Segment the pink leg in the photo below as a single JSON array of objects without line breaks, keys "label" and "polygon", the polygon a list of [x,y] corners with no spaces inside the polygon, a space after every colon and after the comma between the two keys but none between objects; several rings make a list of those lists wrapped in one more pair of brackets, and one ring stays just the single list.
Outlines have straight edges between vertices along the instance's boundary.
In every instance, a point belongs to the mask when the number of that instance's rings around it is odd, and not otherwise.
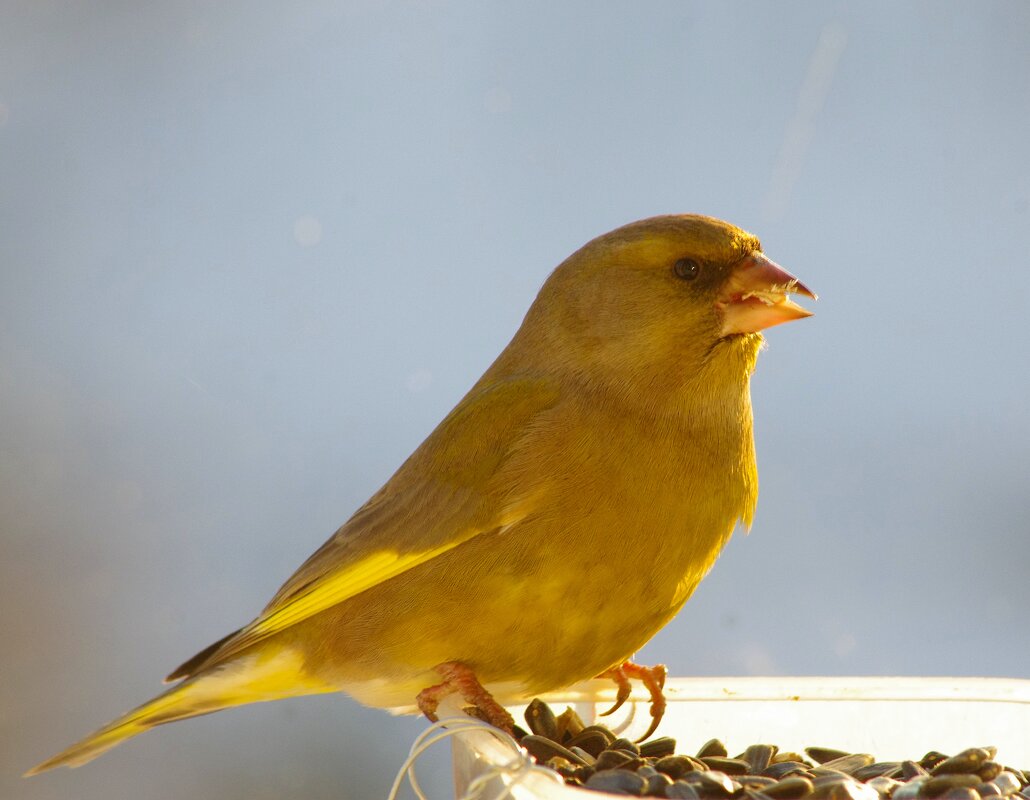
[{"label": "pink leg", "polygon": [[512,717],[480,683],[471,668],[461,662],[454,661],[439,664],[433,669],[443,677],[443,682],[420,691],[416,698],[418,707],[427,718],[434,722],[438,720],[436,712],[441,699],[458,692],[465,702],[477,709],[481,717],[491,724],[510,734],[514,733],[514,721]]},{"label": "pink leg", "polygon": [[611,678],[617,685],[617,696],[614,706],[600,716],[605,716],[613,713],[622,706],[630,694],[630,678],[640,679],[650,694],[652,722],[647,731],[638,741],[644,741],[652,735],[660,723],[666,709],[666,702],[663,691],[668,669],[661,664],[650,667],[642,666],[630,661],[600,673],[599,678]]}]

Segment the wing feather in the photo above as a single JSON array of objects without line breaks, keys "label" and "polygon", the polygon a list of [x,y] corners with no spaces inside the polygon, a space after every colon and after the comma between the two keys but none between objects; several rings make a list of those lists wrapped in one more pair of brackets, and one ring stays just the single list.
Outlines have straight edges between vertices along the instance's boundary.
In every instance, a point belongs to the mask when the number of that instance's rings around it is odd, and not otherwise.
[{"label": "wing feather", "polygon": [[475,387],[376,494],[295,572],[258,617],[239,631],[187,661],[169,676],[168,681],[188,677],[230,657],[270,636],[453,549],[477,535],[510,525],[532,511],[533,488],[502,485],[494,478],[543,413],[558,404],[559,390],[551,380],[515,378]]}]

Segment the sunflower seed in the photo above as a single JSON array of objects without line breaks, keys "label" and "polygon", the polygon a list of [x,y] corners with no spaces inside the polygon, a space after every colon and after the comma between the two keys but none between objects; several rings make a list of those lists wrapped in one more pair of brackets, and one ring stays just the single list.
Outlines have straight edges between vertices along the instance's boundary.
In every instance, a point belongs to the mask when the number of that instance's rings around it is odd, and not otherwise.
[{"label": "sunflower seed", "polygon": [[558,731],[557,720],[553,712],[547,704],[538,699],[534,699],[526,708],[524,715],[526,721],[533,734],[556,740]]},{"label": "sunflower seed", "polygon": [[763,793],[776,800],[796,800],[809,794],[813,791],[813,786],[812,782],[805,778],[799,777],[789,777],[775,783],[771,786],[761,789]]},{"label": "sunflower seed", "polygon": [[677,780],[665,789],[665,797],[674,800],[701,800],[701,795],[695,785],[684,781]]},{"label": "sunflower seed", "polygon": [[676,747],[676,740],[670,737],[661,737],[649,740],[640,744],[638,749],[641,756],[648,758],[659,758],[674,754]]},{"label": "sunflower seed", "polygon": [[778,747],[774,745],[764,744],[755,744],[748,747],[740,758],[751,765],[751,771],[757,774],[764,772],[778,751]]},{"label": "sunflower seed", "polygon": [[805,753],[816,762],[820,764],[839,758],[850,755],[849,751],[844,751],[831,748],[813,746],[805,748]]},{"label": "sunflower seed", "polygon": [[534,735],[529,735],[522,738],[520,745],[524,748],[540,763],[545,763],[552,758],[557,757],[563,758],[574,764],[583,765],[587,763],[582,758],[556,742],[545,737]]},{"label": "sunflower seed", "polygon": [[953,788],[972,788],[980,785],[980,779],[974,774],[944,774],[932,776],[923,783],[921,794],[925,797],[934,798]]},{"label": "sunflower seed", "polygon": [[985,763],[993,758],[993,754],[987,748],[969,748],[953,756],[945,759],[936,764],[931,770],[932,775],[971,773],[976,771]]},{"label": "sunflower seed", "polygon": [[570,738],[566,744],[569,748],[578,747],[585,751],[595,758],[604,750],[607,749],[609,742],[602,732],[595,730],[585,729],[578,734]]},{"label": "sunflower seed", "polygon": [[597,758],[594,764],[595,769],[599,772],[614,769],[618,769],[622,768],[639,759],[633,754],[625,751],[613,749],[609,749],[602,752]]},{"label": "sunflower seed", "polygon": [[751,770],[751,765],[746,760],[714,756],[708,756],[701,759],[710,769],[721,771],[729,775],[739,775],[748,774]]},{"label": "sunflower seed", "polygon": [[829,769],[835,769],[846,774],[853,775],[856,770],[873,764],[876,760],[872,755],[859,753],[855,753],[840,757],[822,763],[821,767]]},{"label": "sunflower seed", "polygon": [[713,738],[706,742],[697,752],[697,758],[701,758],[709,756],[713,756],[724,757],[728,756],[728,751],[725,745],[717,738]]},{"label": "sunflower seed", "polygon": [[637,796],[641,796],[646,786],[646,780],[635,773],[621,770],[597,772],[584,783],[585,788],[615,794]]},{"label": "sunflower seed", "polygon": [[675,781],[675,780],[694,769],[692,762],[687,756],[677,755],[672,755],[660,759],[655,762],[654,766],[658,771],[667,775]]}]

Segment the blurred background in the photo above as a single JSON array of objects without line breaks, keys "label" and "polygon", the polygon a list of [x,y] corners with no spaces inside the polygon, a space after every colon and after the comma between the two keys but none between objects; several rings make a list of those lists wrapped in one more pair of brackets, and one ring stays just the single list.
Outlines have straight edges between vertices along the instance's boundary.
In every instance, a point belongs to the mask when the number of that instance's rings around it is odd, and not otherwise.
[{"label": "blurred background", "polygon": [[[170,667],[253,616],[297,565],[391,474],[504,347],[549,270],[591,237],[628,221],[663,212],[704,212],[758,233],[768,253],[821,294],[813,319],[771,330],[753,385],[762,491],[752,535],[738,534],[685,611],[640,654],[642,662],[666,661],[675,675],[972,675],[1028,677],[1030,382],[1025,332],[1030,214],[1030,5],[1024,2],[591,3],[587,2],[60,2],[0,2],[0,660],[0,796],[7,798],[380,798],[424,721],[391,718],[337,695],[254,706],[161,728],[83,768],[21,781],[21,771],[155,692]],[[446,747],[426,771],[443,797],[447,774]]]}]

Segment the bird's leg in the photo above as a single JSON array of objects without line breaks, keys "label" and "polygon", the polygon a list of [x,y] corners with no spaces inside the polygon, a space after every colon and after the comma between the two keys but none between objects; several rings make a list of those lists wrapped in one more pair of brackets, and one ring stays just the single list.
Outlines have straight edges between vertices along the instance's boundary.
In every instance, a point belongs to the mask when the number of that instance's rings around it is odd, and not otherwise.
[{"label": "bird's leg", "polygon": [[599,679],[610,679],[615,682],[617,690],[617,696],[614,705],[606,711],[598,716],[607,716],[612,714],[620,708],[630,696],[631,690],[631,685],[628,677],[625,671],[625,664],[608,669],[596,677]]},{"label": "bird's leg", "polygon": [[617,695],[614,706],[599,716],[610,715],[620,708],[628,698],[631,690],[630,683],[631,678],[639,679],[650,692],[650,713],[653,719],[647,731],[637,741],[643,741],[650,737],[658,727],[666,709],[666,702],[663,691],[667,673],[666,665],[661,664],[650,667],[639,665],[631,661],[627,661],[622,664],[609,669],[597,676],[599,678],[608,678],[613,680],[617,687]]},{"label": "bird's leg", "polygon": [[471,668],[461,662],[453,661],[440,663],[433,669],[443,678],[442,682],[419,692],[416,699],[418,707],[429,720],[435,722],[439,720],[436,711],[442,699],[454,693],[459,693],[465,702],[473,706],[481,718],[512,736],[514,732],[514,720],[505,708],[498,703],[479,681]]}]

